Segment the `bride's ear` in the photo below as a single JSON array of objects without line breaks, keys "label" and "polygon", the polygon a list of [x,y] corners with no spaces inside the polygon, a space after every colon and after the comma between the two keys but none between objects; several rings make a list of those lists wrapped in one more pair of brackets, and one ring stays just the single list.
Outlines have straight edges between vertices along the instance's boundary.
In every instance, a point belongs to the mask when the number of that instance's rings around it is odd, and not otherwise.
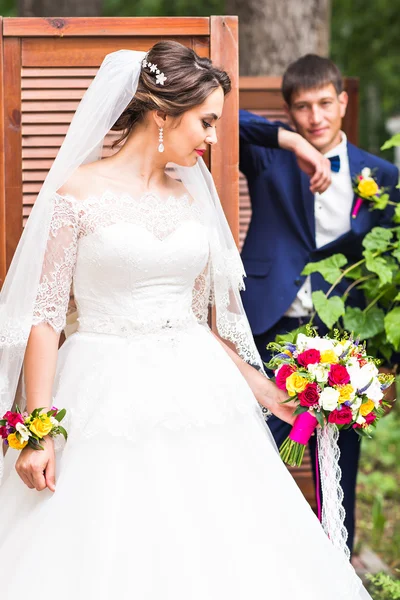
[{"label": "bride's ear", "polygon": [[153,117],[158,128],[164,128],[166,123],[167,115],[166,113],[160,110],[154,110],[153,113]]}]

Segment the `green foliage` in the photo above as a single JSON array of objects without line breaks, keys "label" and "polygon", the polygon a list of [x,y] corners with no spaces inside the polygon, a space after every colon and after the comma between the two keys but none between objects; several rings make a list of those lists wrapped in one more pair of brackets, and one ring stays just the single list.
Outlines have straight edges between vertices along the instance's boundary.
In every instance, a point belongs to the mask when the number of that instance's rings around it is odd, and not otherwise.
[{"label": "green foliage", "polygon": [[371,581],[371,585],[369,590],[375,600],[400,600],[400,580],[397,580],[384,573],[379,573],[373,576],[368,574],[367,578]]},{"label": "green foliage", "polygon": [[115,0],[104,0],[103,12],[103,16],[133,16],[137,17],[150,16],[208,16],[212,15],[225,14],[224,3],[220,0],[205,0],[196,3],[189,0]]},{"label": "green foliage", "polygon": [[[379,155],[381,140],[387,136],[385,120],[400,110],[398,69],[400,50],[400,37],[398,33],[398,16],[400,9],[400,0],[375,0],[367,3],[363,0],[332,0],[331,25],[331,58],[338,64],[344,75],[360,77],[360,146]],[[391,158],[385,151],[385,158]]]},{"label": "green foliage", "polygon": [[381,150],[384,150],[389,149],[393,147],[400,146],[400,133],[399,133],[397,134],[396,134],[391,138],[385,142],[381,148]]},{"label": "green foliage", "polygon": [[321,319],[330,330],[333,326],[345,312],[344,302],[340,297],[336,296],[329,298],[321,291],[319,290],[312,293],[312,298],[315,309]]},{"label": "green foliage", "polygon": [[308,263],[305,267],[302,272],[303,275],[309,275],[312,273],[317,272],[321,273],[325,280],[332,284],[340,277],[342,272],[340,268],[347,264],[347,258],[342,254],[337,254],[326,259],[316,262],[312,263]]}]

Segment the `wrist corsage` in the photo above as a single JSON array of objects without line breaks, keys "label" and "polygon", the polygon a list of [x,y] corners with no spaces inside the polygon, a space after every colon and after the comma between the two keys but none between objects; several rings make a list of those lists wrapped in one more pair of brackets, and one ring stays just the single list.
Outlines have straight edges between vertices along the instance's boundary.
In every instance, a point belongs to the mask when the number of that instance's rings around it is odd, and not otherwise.
[{"label": "wrist corsage", "polygon": [[384,210],[389,202],[389,195],[385,189],[387,188],[379,187],[370,168],[365,167],[360,174],[355,176],[353,186],[353,190],[357,197],[357,199],[352,212],[352,218],[356,218],[363,202],[364,201],[368,201],[371,205],[371,209],[375,209]]},{"label": "wrist corsage", "polygon": [[28,445],[35,450],[43,450],[44,448],[41,444],[45,436],[55,437],[60,434],[67,440],[67,432],[60,424],[66,413],[65,409],[59,410],[54,406],[46,412],[42,412],[45,408],[35,408],[30,415],[28,412],[21,412],[17,405],[15,412],[7,411],[0,421],[0,435],[7,445],[17,450],[21,450]]}]

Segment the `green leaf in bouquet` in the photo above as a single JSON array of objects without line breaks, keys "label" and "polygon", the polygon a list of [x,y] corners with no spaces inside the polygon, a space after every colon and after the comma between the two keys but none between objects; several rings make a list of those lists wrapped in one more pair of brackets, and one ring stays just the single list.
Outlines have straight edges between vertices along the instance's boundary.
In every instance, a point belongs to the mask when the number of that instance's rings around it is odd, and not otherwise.
[{"label": "green leaf in bouquet", "polygon": [[391,230],[380,227],[374,227],[364,238],[362,242],[363,247],[368,250],[372,252],[385,252],[388,248],[393,235]]},{"label": "green leaf in bouquet", "polygon": [[322,412],[323,411],[314,411],[313,413],[318,422],[318,424],[322,427],[324,427],[324,416]]},{"label": "green leaf in bouquet", "polygon": [[385,329],[388,341],[391,343],[396,351],[400,350],[400,307],[396,307],[388,313],[386,315],[384,321],[385,325]]},{"label": "green leaf in bouquet", "polygon": [[0,426],[6,426],[7,422],[6,420],[0,420]]},{"label": "green leaf in bouquet", "polygon": [[345,329],[354,333],[355,337],[358,337],[362,340],[369,339],[385,330],[384,319],[385,314],[383,310],[375,306],[365,312],[357,307],[352,307],[348,306],[343,317],[343,322]]},{"label": "green leaf in bouquet", "polygon": [[330,330],[333,326],[345,312],[345,308],[343,300],[337,296],[327,298],[322,291],[319,290],[312,293],[312,299],[316,310],[320,318]]},{"label": "green leaf in bouquet", "polygon": [[308,412],[309,409],[306,407],[299,405],[296,409],[293,414],[295,416],[297,416],[306,412]]},{"label": "green leaf in bouquet", "polygon": [[307,324],[296,329],[291,331],[284,334],[280,334],[275,337],[275,341],[279,344],[283,345],[287,342],[295,344],[298,336],[300,333],[307,334]]},{"label": "green leaf in bouquet", "polygon": [[29,446],[36,450],[44,450],[44,448],[40,443],[35,437],[30,437],[28,443]]},{"label": "green leaf in bouquet", "polygon": [[389,140],[388,140],[381,146],[381,150],[385,150],[389,149],[393,147],[400,146],[400,133],[393,135]]},{"label": "green leaf in bouquet", "polygon": [[304,268],[302,272],[303,275],[309,275],[315,272],[320,273],[327,282],[333,284],[340,277],[342,273],[341,268],[346,265],[348,261],[346,257],[342,254],[335,254],[335,255],[317,262],[312,262],[307,264]]},{"label": "green leaf in bouquet", "polygon": [[379,287],[387,283],[391,283],[393,276],[392,270],[386,259],[381,256],[375,257],[370,250],[365,250],[363,253],[365,257],[366,261],[366,266],[368,270],[378,275],[380,284],[379,283]]}]

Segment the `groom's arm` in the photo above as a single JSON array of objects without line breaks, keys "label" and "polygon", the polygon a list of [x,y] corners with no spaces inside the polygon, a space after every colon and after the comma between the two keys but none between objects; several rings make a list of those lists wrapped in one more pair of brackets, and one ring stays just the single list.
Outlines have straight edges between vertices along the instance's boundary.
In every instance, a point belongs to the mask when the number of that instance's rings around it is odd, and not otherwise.
[{"label": "groom's arm", "polygon": [[239,110],[240,161],[240,170],[245,174],[247,178],[257,176],[256,150],[254,146],[270,149],[272,158],[274,150],[279,149],[291,151],[295,154],[299,168],[305,172],[310,178],[310,189],[312,193],[318,192],[322,193],[328,188],[331,182],[331,171],[330,162],[304,138],[299,134],[291,130],[286,124],[279,122],[271,122],[264,118],[244,110]]}]

